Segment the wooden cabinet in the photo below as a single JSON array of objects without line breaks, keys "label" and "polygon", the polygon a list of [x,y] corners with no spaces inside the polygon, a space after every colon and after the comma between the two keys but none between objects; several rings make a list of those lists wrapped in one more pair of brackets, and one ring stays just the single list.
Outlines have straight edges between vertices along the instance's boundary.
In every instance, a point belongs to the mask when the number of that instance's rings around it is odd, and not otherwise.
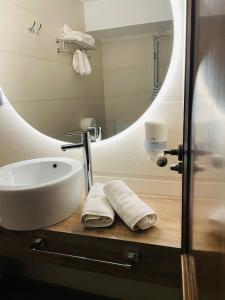
[{"label": "wooden cabinet", "polygon": [[180,287],[181,281],[180,258],[180,201],[177,199],[170,199],[159,197],[150,197],[141,195],[142,197],[158,214],[158,222],[156,226],[144,232],[133,232],[123,224],[121,220],[117,219],[114,225],[107,229],[84,229],[80,222],[80,218],[82,207],[73,216],[66,220],[49,228],[30,232],[14,232],[0,229],[0,255],[15,258],[22,260],[47,263],[105,274],[176,287]]}]

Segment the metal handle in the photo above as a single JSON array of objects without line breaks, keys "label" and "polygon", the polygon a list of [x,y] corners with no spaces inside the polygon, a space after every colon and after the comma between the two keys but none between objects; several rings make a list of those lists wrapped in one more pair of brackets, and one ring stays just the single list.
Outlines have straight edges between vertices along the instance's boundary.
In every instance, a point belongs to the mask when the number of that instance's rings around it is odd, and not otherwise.
[{"label": "metal handle", "polygon": [[66,136],[81,136],[81,138],[84,132],[70,132],[66,134],[68,135]]},{"label": "metal handle", "polygon": [[77,259],[82,261],[91,262],[114,266],[120,267],[131,270],[134,264],[134,263],[139,261],[139,258],[138,253],[134,252],[125,252],[124,255],[126,262],[124,263],[118,263],[116,262],[103,260],[97,259],[81,256],[56,252],[46,250],[46,243],[45,239],[37,238],[34,243],[31,247],[31,250],[37,253],[42,253],[46,254],[55,255],[66,258],[70,258]]},{"label": "metal handle", "polygon": [[101,126],[91,126],[93,127],[88,127],[87,130],[89,132],[90,136],[91,142],[98,142],[102,140],[102,130]]}]

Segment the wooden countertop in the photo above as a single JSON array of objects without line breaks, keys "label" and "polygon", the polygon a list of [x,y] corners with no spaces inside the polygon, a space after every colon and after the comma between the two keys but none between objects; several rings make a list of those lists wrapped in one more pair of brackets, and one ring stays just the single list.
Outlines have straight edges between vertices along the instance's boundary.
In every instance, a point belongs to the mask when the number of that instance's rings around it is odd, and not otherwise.
[{"label": "wooden countertop", "polygon": [[158,216],[157,222],[155,226],[145,231],[132,232],[117,216],[114,223],[111,227],[98,229],[88,229],[83,226],[80,221],[81,219],[81,214],[83,206],[83,200],[78,210],[68,219],[53,226],[44,229],[44,231],[59,232],[69,234],[88,236],[112,239],[113,240],[129,241],[139,243],[163,246],[177,248],[181,248],[181,199],[173,197],[151,195],[153,196],[143,195],[139,195],[142,200],[146,202],[149,206],[155,210]]}]

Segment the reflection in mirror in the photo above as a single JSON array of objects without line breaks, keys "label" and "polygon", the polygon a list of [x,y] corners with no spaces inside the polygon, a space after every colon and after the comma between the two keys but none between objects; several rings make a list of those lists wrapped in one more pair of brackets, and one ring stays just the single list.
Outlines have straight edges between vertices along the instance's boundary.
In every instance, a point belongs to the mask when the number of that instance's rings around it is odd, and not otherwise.
[{"label": "reflection in mirror", "polygon": [[89,128],[92,140],[97,141],[110,137],[126,129],[146,111],[158,93],[162,85],[169,66],[172,51],[173,33],[172,11],[169,0],[97,0],[93,1],[83,0],[63,0],[59,1],[49,0],[30,1],[24,0],[2,0],[0,4],[1,43],[0,48],[0,84],[13,106],[22,117],[35,128],[47,135],[61,140],[75,142],[74,137],[67,134]]}]

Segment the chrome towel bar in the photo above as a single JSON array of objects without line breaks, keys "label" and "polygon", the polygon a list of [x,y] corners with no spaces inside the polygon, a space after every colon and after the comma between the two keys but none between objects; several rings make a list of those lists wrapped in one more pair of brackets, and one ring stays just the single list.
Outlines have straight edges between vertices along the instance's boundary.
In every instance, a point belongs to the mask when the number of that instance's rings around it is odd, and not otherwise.
[{"label": "chrome towel bar", "polygon": [[134,264],[139,262],[139,256],[137,252],[131,252],[129,251],[124,253],[125,262],[124,263],[120,263],[111,261],[97,259],[83,256],[79,256],[71,254],[61,253],[47,250],[46,247],[46,242],[44,239],[40,238],[36,238],[33,245],[31,246],[31,250],[35,252],[35,253],[39,253],[59,256],[63,258],[68,258],[80,260],[86,262],[98,263],[108,265],[119,267],[130,270],[133,268]]}]

